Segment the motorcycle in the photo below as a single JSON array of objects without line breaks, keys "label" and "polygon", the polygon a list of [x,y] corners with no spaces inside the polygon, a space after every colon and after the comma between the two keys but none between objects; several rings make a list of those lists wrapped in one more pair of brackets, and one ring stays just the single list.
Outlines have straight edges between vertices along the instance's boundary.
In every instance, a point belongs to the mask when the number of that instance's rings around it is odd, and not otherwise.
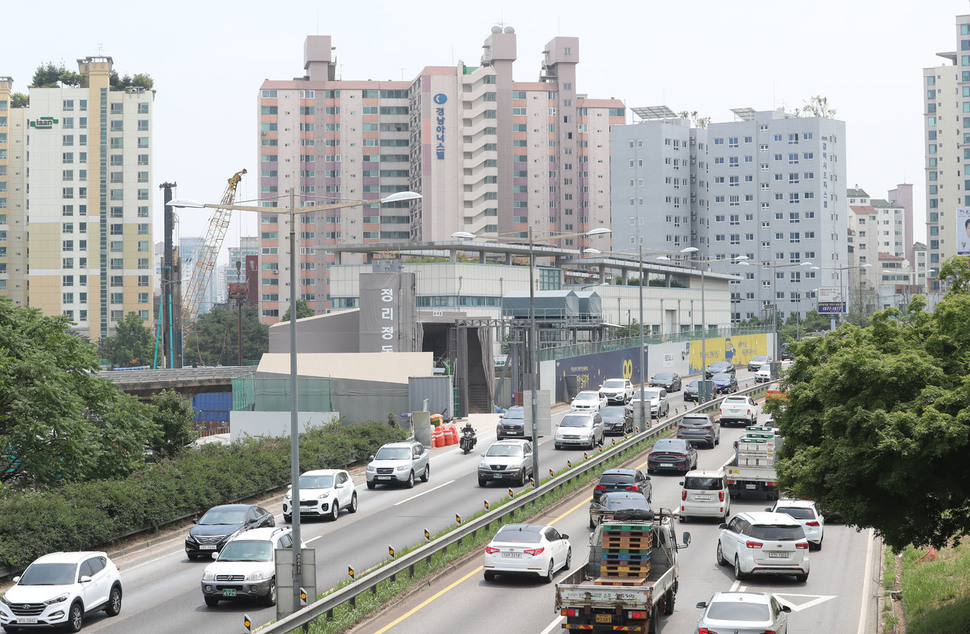
[{"label": "motorcycle", "polygon": [[476,435],[474,429],[463,429],[459,444],[460,449],[467,455],[474,447],[477,441]]}]

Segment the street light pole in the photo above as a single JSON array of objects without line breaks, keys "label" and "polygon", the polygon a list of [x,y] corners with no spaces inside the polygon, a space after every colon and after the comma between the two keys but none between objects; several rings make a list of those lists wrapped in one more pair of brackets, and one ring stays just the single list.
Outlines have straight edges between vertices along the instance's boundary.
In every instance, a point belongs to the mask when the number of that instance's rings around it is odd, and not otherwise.
[{"label": "street light pole", "polygon": [[646,415],[646,400],[643,393],[647,376],[646,369],[646,362],[644,332],[644,305],[643,288],[644,282],[643,261],[642,244],[638,246],[639,263],[639,333],[640,391],[640,396],[639,400],[640,408],[640,418],[641,424],[645,424],[645,429],[649,426],[650,422]]},{"label": "street light pole", "polygon": [[532,447],[533,478],[538,482],[539,475],[538,441],[537,408],[537,390],[538,360],[539,348],[537,338],[537,328],[535,312],[535,290],[534,273],[535,263],[533,233],[531,225],[528,232],[529,243],[529,282],[530,302],[529,306],[530,328],[530,357],[531,391]]}]

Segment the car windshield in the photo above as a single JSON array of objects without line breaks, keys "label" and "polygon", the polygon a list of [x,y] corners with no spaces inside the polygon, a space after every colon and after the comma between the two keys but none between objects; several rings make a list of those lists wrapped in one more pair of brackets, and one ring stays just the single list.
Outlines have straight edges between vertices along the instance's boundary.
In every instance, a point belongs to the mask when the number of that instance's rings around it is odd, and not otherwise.
[{"label": "car windshield", "polygon": [[501,528],[492,541],[499,542],[532,543],[539,543],[541,540],[541,535],[536,529],[528,527],[513,525],[508,525]]},{"label": "car windshield", "polygon": [[374,460],[408,460],[411,456],[411,451],[409,447],[382,447],[377,453]]},{"label": "car windshield", "polygon": [[706,417],[696,417],[692,418],[689,417],[682,419],[680,425],[683,426],[687,426],[691,427],[698,426],[710,425],[711,421]]},{"label": "car windshield", "polygon": [[696,379],[691,381],[687,384],[687,389],[697,391],[698,387],[699,380]]},{"label": "car windshield", "polygon": [[28,567],[17,584],[21,586],[68,585],[75,583],[76,564],[72,563],[34,563]]},{"label": "car windshield", "polygon": [[660,398],[660,390],[651,390],[643,390],[641,394],[643,400],[652,400]]},{"label": "car windshield", "polygon": [[653,451],[676,451],[683,452],[685,451],[686,441],[674,439],[661,439],[656,442],[653,448]]},{"label": "car windshield", "polygon": [[694,490],[708,490],[712,491],[721,490],[724,488],[723,478],[719,477],[703,477],[695,476],[685,478],[684,487],[685,489]]},{"label": "car windshield", "polygon": [[717,371],[722,371],[723,369],[728,367],[728,364],[725,362],[713,362],[709,367],[709,369]]},{"label": "car windshield", "polygon": [[744,405],[748,404],[747,397],[729,396],[724,399],[724,404],[738,404]]},{"label": "car windshield", "polygon": [[304,475],[300,477],[299,483],[300,489],[317,489],[332,488],[334,479],[333,475]]},{"label": "car windshield", "polygon": [[607,510],[636,509],[650,510],[650,507],[643,495],[637,495],[624,495],[620,496],[606,495],[603,504]]},{"label": "car windshield", "polygon": [[271,541],[261,540],[234,540],[227,543],[220,554],[218,560],[223,562],[230,561],[238,562],[269,561],[273,561],[273,547]]},{"label": "car windshield", "polygon": [[605,418],[620,418],[624,417],[625,413],[625,408],[621,406],[612,406],[601,409],[601,416]]},{"label": "car windshield", "polygon": [[755,363],[762,363],[767,362],[768,358],[767,356],[756,356],[752,358],[752,362]]},{"label": "car windshield", "polygon": [[750,527],[749,536],[757,539],[777,541],[796,541],[805,538],[804,531],[800,525],[793,526],[789,525],[756,525]]},{"label": "car windshield", "polygon": [[673,373],[659,373],[655,375],[654,379],[658,381],[670,381],[673,377]]},{"label": "car windshield", "polygon": [[495,457],[521,456],[523,452],[523,447],[519,444],[510,445],[502,444],[494,444],[486,451],[486,456]]},{"label": "car windshield", "polygon": [[580,401],[598,401],[599,397],[598,393],[592,392],[580,392],[577,396],[575,400]]},{"label": "car windshield", "polygon": [[603,385],[604,388],[621,388],[625,387],[625,381],[617,379],[612,379],[604,382]]},{"label": "car windshield", "polygon": [[506,411],[503,417],[505,419],[524,419],[524,409],[520,407],[512,407]]},{"label": "car windshield", "polygon": [[572,416],[568,415],[563,418],[559,424],[560,427],[587,427],[591,426],[591,418],[587,416]]},{"label": "car windshield", "polygon": [[753,621],[765,622],[770,620],[769,607],[765,604],[756,604],[748,602],[734,601],[719,601],[710,604],[706,616],[710,619],[714,620],[733,621],[738,621],[742,622]]},{"label": "car windshield", "polygon": [[774,512],[784,513],[798,520],[808,520],[815,519],[815,513],[811,508],[803,507],[777,507]]},{"label": "car windshield", "polygon": [[205,514],[198,522],[199,525],[230,525],[241,524],[245,522],[246,509],[212,509]]},{"label": "car windshield", "polygon": [[730,373],[718,373],[713,375],[712,380],[715,382],[730,382],[733,377]]}]

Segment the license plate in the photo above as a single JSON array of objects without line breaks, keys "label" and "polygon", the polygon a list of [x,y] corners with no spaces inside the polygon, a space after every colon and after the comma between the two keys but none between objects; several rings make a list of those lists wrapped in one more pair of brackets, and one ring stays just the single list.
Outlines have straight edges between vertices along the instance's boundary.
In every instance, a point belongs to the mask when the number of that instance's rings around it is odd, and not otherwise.
[{"label": "license plate", "polygon": [[595,614],[595,623],[612,623],[612,614]]},{"label": "license plate", "polygon": [[503,557],[506,558],[521,558],[521,553],[515,552],[505,552],[507,553],[503,553]]},{"label": "license plate", "polygon": [[769,558],[775,558],[779,559],[783,558],[786,559],[789,557],[788,553],[784,552],[769,552],[768,554]]},{"label": "license plate", "polygon": [[673,464],[671,463],[662,463],[661,462],[660,467],[673,467]]},{"label": "license plate", "polygon": [[216,550],[216,545],[212,544],[208,544],[210,545],[201,545],[199,546],[200,550]]},{"label": "license plate", "polygon": [[696,495],[695,498],[698,501],[709,501],[711,498],[711,496],[705,495]]},{"label": "license plate", "polygon": [[502,478],[502,474],[498,473],[494,473],[496,474],[493,474],[493,478],[497,479],[501,479]]},{"label": "license plate", "polygon": [[22,617],[17,619],[17,624],[34,624],[38,622],[38,619],[35,617]]},{"label": "license plate", "polygon": [[758,487],[754,484],[746,484],[746,489],[750,489],[753,490],[757,488]]},{"label": "license plate", "polygon": [[377,479],[380,480],[390,480],[392,476],[377,476]]},{"label": "license plate", "polygon": [[227,597],[235,597],[237,592],[236,589],[232,588],[226,588],[222,590],[222,596]]}]

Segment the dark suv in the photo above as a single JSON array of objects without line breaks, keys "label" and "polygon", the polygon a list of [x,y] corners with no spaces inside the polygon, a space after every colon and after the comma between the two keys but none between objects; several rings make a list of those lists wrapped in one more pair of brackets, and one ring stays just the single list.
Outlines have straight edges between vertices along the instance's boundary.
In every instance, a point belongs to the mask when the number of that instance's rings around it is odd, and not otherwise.
[{"label": "dark suv", "polygon": [[673,470],[685,473],[697,468],[698,459],[696,450],[692,444],[684,439],[666,438],[657,441],[648,455],[648,473],[653,473],[660,470]]},{"label": "dark suv", "polygon": [[525,438],[524,419],[524,406],[511,406],[504,414],[497,424],[496,433],[497,440],[501,440],[505,438]]},{"label": "dark suv", "polygon": [[685,439],[693,443],[702,444],[711,448],[715,447],[719,443],[720,435],[720,424],[712,419],[708,414],[690,414],[683,417],[679,423],[676,437],[680,439]]},{"label": "dark suv", "polygon": [[602,473],[598,482],[593,491],[593,501],[598,502],[604,493],[616,491],[640,492],[648,501],[652,501],[652,487],[649,476],[645,476],[639,469],[615,468],[606,470]]}]

